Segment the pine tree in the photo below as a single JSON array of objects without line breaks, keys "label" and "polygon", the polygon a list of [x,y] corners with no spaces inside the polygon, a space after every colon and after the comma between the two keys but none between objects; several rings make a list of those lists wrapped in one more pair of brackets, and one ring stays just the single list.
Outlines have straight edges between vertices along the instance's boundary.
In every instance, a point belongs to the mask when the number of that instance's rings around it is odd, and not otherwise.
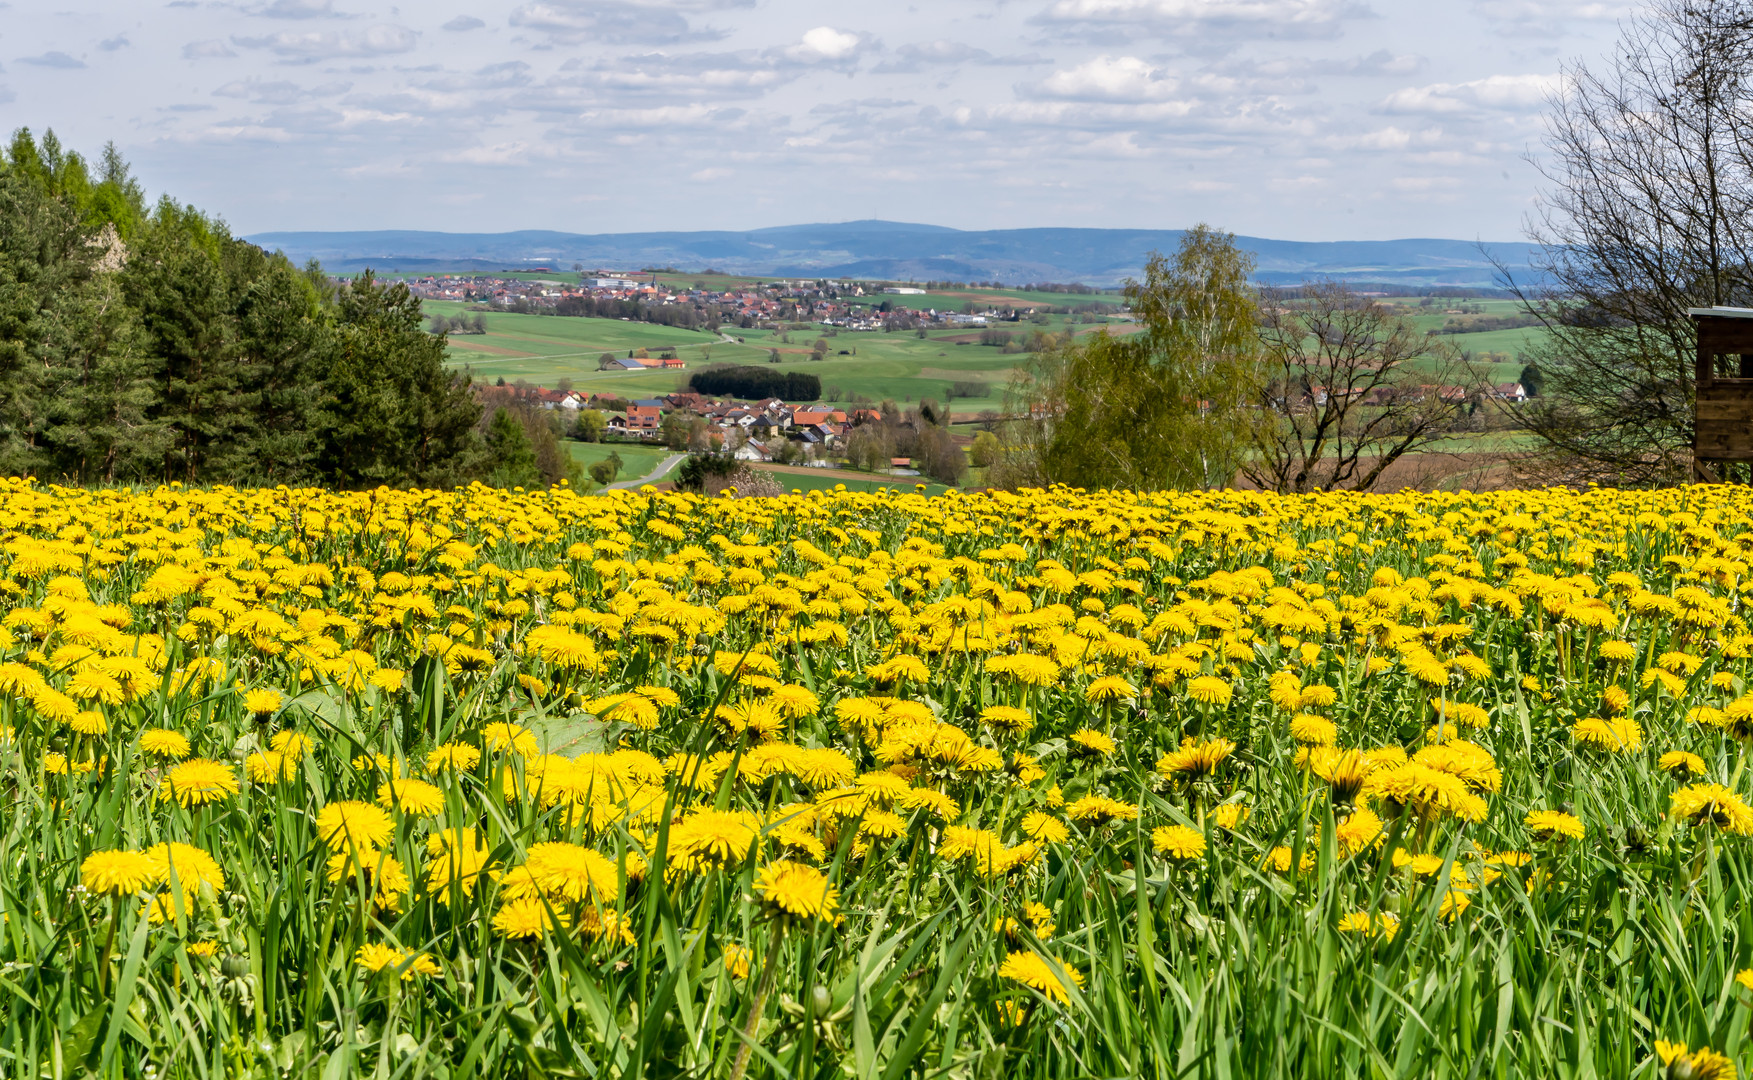
[{"label": "pine tree", "polygon": [[[118,151],[106,145],[96,172],[49,131],[39,140],[20,128],[0,153],[0,469],[80,482],[175,480],[197,483],[453,484],[481,474],[480,410],[467,380],[444,369],[444,342],[421,331],[419,302],[403,286],[383,287],[370,276],[338,288],[313,261],[302,268],[234,237],[222,222],[166,198],[151,207]],[[536,448],[556,478],[577,472],[552,435]]]},{"label": "pine tree", "polygon": [[323,472],[345,484],[410,484],[444,486],[462,481],[473,466],[474,429],[481,413],[466,377],[455,377],[443,367],[444,343],[422,331],[419,300],[402,284],[385,287],[368,272],[337,292],[323,424]]}]

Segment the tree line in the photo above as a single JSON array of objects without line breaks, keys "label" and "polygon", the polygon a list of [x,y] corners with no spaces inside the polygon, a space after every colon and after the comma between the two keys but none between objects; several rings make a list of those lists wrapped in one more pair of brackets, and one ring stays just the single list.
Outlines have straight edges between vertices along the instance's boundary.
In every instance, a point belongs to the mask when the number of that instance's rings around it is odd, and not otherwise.
[{"label": "tree line", "polygon": [[821,379],[813,374],[798,372],[784,372],[747,365],[716,365],[693,373],[688,381],[690,389],[700,394],[755,400],[774,397],[787,402],[807,402],[819,400],[821,396]]},{"label": "tree line", "polygon": [[0,156],[0,471],[79,483],[149,482],[443,486],[490,475],[496,464],[468,378],[444,369],[445,338],[424,332],[418,298],[367,273],[350,282],[333,282],[314,262],[302,267],[235,237],[222,220],[166,197],[151,203],[112,144],[91,164],[48,132],[39,140],[20,129]]},{"label": "tree line", "polygon": [[433,314],[428,317],[428,326],[431,334],[483,334],[487,333],[484,314],[477,312],[472,316],[465,314],[458,314],[447,316],[440,314]]}]

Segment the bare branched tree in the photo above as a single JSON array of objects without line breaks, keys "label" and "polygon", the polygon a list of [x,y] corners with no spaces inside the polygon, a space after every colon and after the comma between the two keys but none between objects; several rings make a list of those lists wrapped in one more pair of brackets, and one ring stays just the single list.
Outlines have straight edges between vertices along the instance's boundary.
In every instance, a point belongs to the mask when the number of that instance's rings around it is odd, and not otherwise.
[{"label": "bare branched tree", "polygon": [[1617,54],[1599,70],[1579,64],[1568,67],[1549,102],[1545,160],[1537,162],[1551,185],[1529,226],[1529,238],[1545,246],[1540,266],[1549,284],[1520,292],[1529,311],[1542,317],[1552,332],[1529,356],[1547,375],[1542,395],[1525,413],[1544,444],[1548,479],[1648,484],[1681,481],[1688,472],[1693,429],[1694,334],[1688,307],[1753,303],[1753,66],[1753,4],[1746,0],[1657,0],[1650,9],[1627,20]]},{"label": "bare branched tree", "polygon": [[1262,489],[1292,493],[1326,490],[1371,490],[1397,460],[1435,445],[1451,433],[1459,417],[1481,389],[1469,366],[1447,345],[1418,330],[1403,316],[1339,284],[1322,284],[1263,298],[1261,336],[1270,376],[1261,404],[1266,421],[1255,426],[1255,452],[1242,465],[1243,476]]}]

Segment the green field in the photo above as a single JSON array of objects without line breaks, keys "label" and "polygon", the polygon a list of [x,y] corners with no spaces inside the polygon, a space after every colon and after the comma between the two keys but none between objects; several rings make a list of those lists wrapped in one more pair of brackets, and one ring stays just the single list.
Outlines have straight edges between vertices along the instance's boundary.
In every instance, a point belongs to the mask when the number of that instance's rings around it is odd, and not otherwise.
[{"label": "green field", "polygon": [[[1526,360],[1521,355],[1547,333],[1543,328],[1535,326],[1491,331],[1439,334],[1440,339],[1456,348],[1479,357],[1486,353],[1505,354],[1510,358],[1506,361],[1479,364],[1479,370],[1495,383],[1516,381]],[[1386,298],[1383,302],[1404,310],[1421,331],[1441,330],[1447,320],[1458,317],[1451,312],[1465,304],[1469,310],[1484,309],[1480,314],[1503,317],[1522,314],[1521,302],[1513,300],[1463,300],[1438,297],[1430,307],[1420,306],[1420,298]]]},{"label": "green field", "polygon": [[574,459],[587,470],[592,465],[609,457],[611,453],[618,454],[623,464],[616,481],[634,480],[644,476],[654,470],[671,451],[660,445],[633,445],[614,443],[591,443],[569,440],[564,444]]},{"label": "green field", "polygon": [[[848,332],[827,335],[831,350],[824,361],[809,360],[811,348],[824,329],[777,331],[727,328],[731,341],[714,334],[619,320],[491,313],[485,315],[486,335],[452,335],[448,362],[468,369],[481,381],[524,381],[550,387],[567,378],[575,389],[633,398],[670,393],[685,387],[687,371],[605,372],[596,369],[604,352],[624,356],[634,349],[672,349],[692,368],[719,361],[766,365],[774,348],[781,353],[780,371],[806,371],[821,378],[825,399],[846,403],[856,394],[875,402],[890,399],[903,404],[929,398],[944,403],[953,382],[983,382],[985,394],[954,401],[956,411],[969,412],[1000,408],[1013,370],[1026,356],[976,344],[981,328],[934,331],[922,339],[915,332],[893,333]],[[1006,324],[1001,328],[1025,335],[1032,330],[1094,332],[1100,325],[1053,319],[1048,325]],[[466,310],[460,302],[427,302],[427,313],[450,315]],[[1115,331],[1128,330],[1132,324],[1117,324]]]},{"label": "green field", "polygon": [[[953,410],[965,414],[1002,409],[1007,385],[1026,355],[977,344],[981,327],[932,330],[922,339],[915,333],[832,332],[819,326],[801,330],[725,329],[723,335],[628,321],[488,312],[486,335],[452,335],[448,361],[485,381],[525,381],[550,388],[567,378],[575,389],[633,398],[662,395],[686,388],[689,372],[712,361],[765,365],[776,348],[781,358],[780,371],[805,371],[821,378],[825,401],[844,405],[860,399],[908,404],[928,398],[943,404],[954,382],[983,384],[983,394],[953,400]],[[1534,327],[1439,336],[1441,341],[1479,357],[1490,352],[1508,358],[1477,365],[1478,373],[1493,384],[1517,380],[1523,363],[1522,355],[1544,331]],[[1389,298],[1386,302],[1405,311],[1420,330],[1439,330],[1450,315],[1444,311],[1463,302],[1496,316],[1516,312],[1515,301],[1438,301],[1425,309],[1413,298]],[[689,365],[685,371],[606,372],[596,369],[604,352],[620,357],[643,347],[653,354],[672,348]],[[1085,335],[1106,327],[1117,333],[1130,331],[1134,323],[1088,323],[1053,315],[1044,325],[1028,322],[995,324],[995,328],[1026,336],[1033,329]],[[462,303],[426,302],[427,313],[453,315],[467,310]],[[824,335],[830,344],[826,360],[810,361],[812,343]],[[1089,301],[1099,298],[1032,294],[1042,299]],[[1029,296],[1013,290],[981,290],[985,293]]]}]

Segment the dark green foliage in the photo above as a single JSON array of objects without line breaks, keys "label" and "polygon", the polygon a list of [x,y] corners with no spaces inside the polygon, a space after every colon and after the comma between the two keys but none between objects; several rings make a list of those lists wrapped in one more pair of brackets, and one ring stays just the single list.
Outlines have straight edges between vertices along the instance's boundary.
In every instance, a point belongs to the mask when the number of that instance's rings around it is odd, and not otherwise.
[{"label": "dark green foliage", "polygon": [[772,397],[789,402],[814,401],[821,398],[821,381],[817,375],[797,372],[775,372],[745,365],[712,367],[695,373],[690,377],[690,389],[701,394],[756,400]]},{"label": "dark green foliage", "polygon": [[732,453],[725,452],[694,453],[678,467],[675,483],[678,490],[691,491],[712,491],[723,484],[725,479],[738,470],[739,464]]},{"label": "dark green foliage", "polygon": [[495,410],[489,422],[485,440],[489,462],[489,482],[499,487],[536,487],[540,479],[534,449],[522,423],[507,408],[501,407]]},{"label": "dark green foliage", "polygon": [[591,479],[600,485],[605,485],[614,481],[619,471],[619,464],[613,454],[610,459],[599,461],[590,466],[588,471]]},{"label": "dark green foliage", "polygon": [[1523,367],[1518,380],[1529,397],[1538,397],[1544,380],[1543,374],[1537,364],[1530,362]]},{"label": "dark green foliage", "polygon": [[1233,235],[1201,225],[1187,232],[1173,258],[1151,253],[1143,282],[1128,281],[1126,295],[1144,332],[1121,337],[1103,331],[1076,342],[1068,338],[1040,349],[1011,388],[1014,440],[998,475],[987,480],[998,487],[1060,482],[1077,486],[1143,489],[1219,487],[1231,484],[1252,440],[1258,412],[1254,405],[1262,377],[1257,300],[1249,279],[1253,258],[1237,248]]},{"label": "dark green foliage", "polygon": [[115,275],[99,271],[100,251],[90,244],[91,232],[80,225],[76,210],[48,196],[42,179],[26,169],[0,170],[0,471],[44,471],[59,476],[108,478],[118,462],[153,440],[143,415],[148,372],[138,320],[120,301]]},{"label": "dark green foliage", "polygon": [[338,291],[335,302],[324,423],[328,435],[323,453],[323,473],[349,485],[412,483],[425,486],[443,486],[466,479],[475,443],[474,428],[482,411],[464,382],[443,369],[444,339],[426,334],[420,326],[420,303],[402,284],[384,287],[368,273]]},{"label": "dark green foliage", "polygon": [[74,482],[179,481],[198,483],[374,485],[448,485],[481,474],[480,408],[467,383],[443,369],[444,340],[421,331],[418,301],[402,287],[384,288],[369,277],[337,289],[315,264],[302,268],[232,236],[223,222],[166,198],[151,206],[114,147],[106,147],[96,175],[49,132],[39,141],[20,129],[0,157],[0,471]]},{"label": "dark green foliage", "polygon": [[[507,390],[493,389],[482,393],[491,414],[479,430],[486,450],[482,468],[488,483],[501,487],[536,487],[564,482],[578,484],[585,473],[562,443],[567,421],[562,411],[544,407],[539,397],[521,383]],[[518,428],[515,437],[507,425]]]}]

